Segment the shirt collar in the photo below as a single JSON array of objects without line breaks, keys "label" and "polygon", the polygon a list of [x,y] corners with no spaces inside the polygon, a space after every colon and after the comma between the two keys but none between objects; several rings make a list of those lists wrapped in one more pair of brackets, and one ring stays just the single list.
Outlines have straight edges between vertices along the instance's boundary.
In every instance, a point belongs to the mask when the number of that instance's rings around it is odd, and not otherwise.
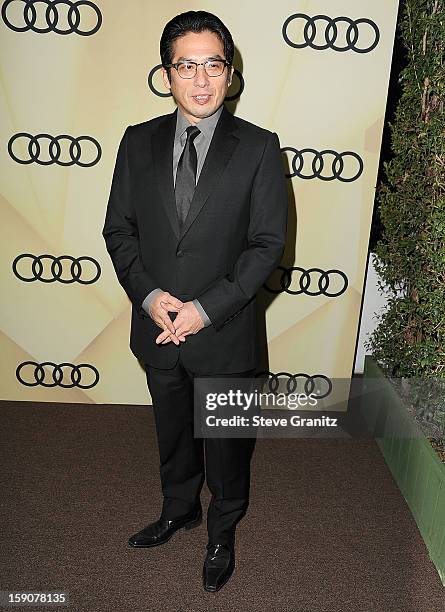
[{"label": "shirt collar", "polygon": [[[210,137],[213,133],[215,128],[223,109],[223,103],[218,110],[210,116],[202,119],[199,122],[196,126],[205,136]],[[184,133],[187,128],[192,124],[188,120],[183,114],[178,107],[177,118],[175,136],[175,140],[180,138]],[[196,137],[199,138],[200,134]]]}]

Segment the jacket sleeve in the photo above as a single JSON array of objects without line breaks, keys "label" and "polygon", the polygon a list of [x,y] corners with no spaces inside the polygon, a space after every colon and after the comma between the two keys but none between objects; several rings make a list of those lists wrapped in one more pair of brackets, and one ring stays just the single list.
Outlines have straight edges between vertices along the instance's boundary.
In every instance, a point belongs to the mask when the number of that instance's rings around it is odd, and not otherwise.
[{"label": "jacket sleeve", "polygon": [[104,226],[102,234],[105,240],[107,250],[110,255],[118,280],[126,292],[139,315],[144,318],[149,316],[142,308],[142,303],[149,293],[158,286],[142,263],[136,217],[133,207],[131,193],[131,176],[128,155],[128,136],[132,126],[127,127],[119,145],[108,202]]},{"label": "jacket sleeve", "polygon": [[250,219],[247,238],[248,246],[239,256],[231,273],[219,279],[200,295],[196,296],[208,315],[214,327],[218,330],[238,314],[256,294],[268,277],[279,264],[285,248],[288,204],[287,189],[278,137],[276,133],[270,133],[258,167],[253,179],[250,206]]}]

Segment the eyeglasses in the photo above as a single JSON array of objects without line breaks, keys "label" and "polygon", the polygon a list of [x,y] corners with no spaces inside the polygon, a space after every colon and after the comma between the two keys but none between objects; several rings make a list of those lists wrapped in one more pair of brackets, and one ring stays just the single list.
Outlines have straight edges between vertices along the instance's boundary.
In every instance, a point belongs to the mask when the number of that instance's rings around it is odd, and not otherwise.
[{"label": "eyeglasses", "polygon": [[191,61],[183,61],[172,64],[168,64],[164,65],[165,69],[171,67],[176,69],[180,77],[184,79],[189,79],[194,78],[197,72],[197,67],[203,64],[206,74],[210,77],[217,77],[223,74],[226,66],[230,66],[230,63],[225,60],[207,60],[206,62],[198,63]]}]

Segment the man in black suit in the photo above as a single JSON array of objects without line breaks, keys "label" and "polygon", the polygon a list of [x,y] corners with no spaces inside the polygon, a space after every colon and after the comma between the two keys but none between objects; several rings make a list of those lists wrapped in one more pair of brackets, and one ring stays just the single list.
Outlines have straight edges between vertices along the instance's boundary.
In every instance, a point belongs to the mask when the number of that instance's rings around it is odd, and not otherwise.
[{"label": "man in black suit", "polygon": [[201,523],[200,493],[204,479],[204,467],[212,496],[207,515],[208,545],[202,574],[205,591],[218,591],[229,578],[234,568],[235,526],[246,512],[249,500],[250,462],[256,438],[199,438],[194,436],[193,413],[193,378],[202,376],[252,378],[259,361],[259,342],[256,307],[256,293],[281,260],[285,242],[287,215],[287,194],[278,138],[276,134],[233,116],[223,104],[233,73],[233,39],[218,17],[204,11],[190,11],[174,17],[164,28],[160,44],[163,78],[178,106],[174,112],[127,128],[119,146],[103,233],[118,279],[132,301],[131,349],[145,366],[148,386],[152,398],[159,450],[163,505],[160,518],[129,538],[131,547],[148,547],[165,543],[179,528],[191,528]]}]

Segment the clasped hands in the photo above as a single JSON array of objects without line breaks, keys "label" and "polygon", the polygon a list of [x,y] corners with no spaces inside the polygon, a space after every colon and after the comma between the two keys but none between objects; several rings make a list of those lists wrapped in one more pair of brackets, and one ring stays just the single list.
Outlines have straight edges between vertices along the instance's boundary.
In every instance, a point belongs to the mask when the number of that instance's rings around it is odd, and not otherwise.
[{"label": "clasped hands", "polygon": [[[187,335],[191,334],[195,334],[205,326],[198,311],[192,301],[183,302],[173,296],[168,292],[163,292],[156,296],[153,300],[150,306],[150,316],[159,327],[164,330],[160,334],[156,339],[156,344],[166,344],[172,341],[177,345],[185,341]],[[176,312],[178,313],[174,321],[171,320],[168,312]]]}]

